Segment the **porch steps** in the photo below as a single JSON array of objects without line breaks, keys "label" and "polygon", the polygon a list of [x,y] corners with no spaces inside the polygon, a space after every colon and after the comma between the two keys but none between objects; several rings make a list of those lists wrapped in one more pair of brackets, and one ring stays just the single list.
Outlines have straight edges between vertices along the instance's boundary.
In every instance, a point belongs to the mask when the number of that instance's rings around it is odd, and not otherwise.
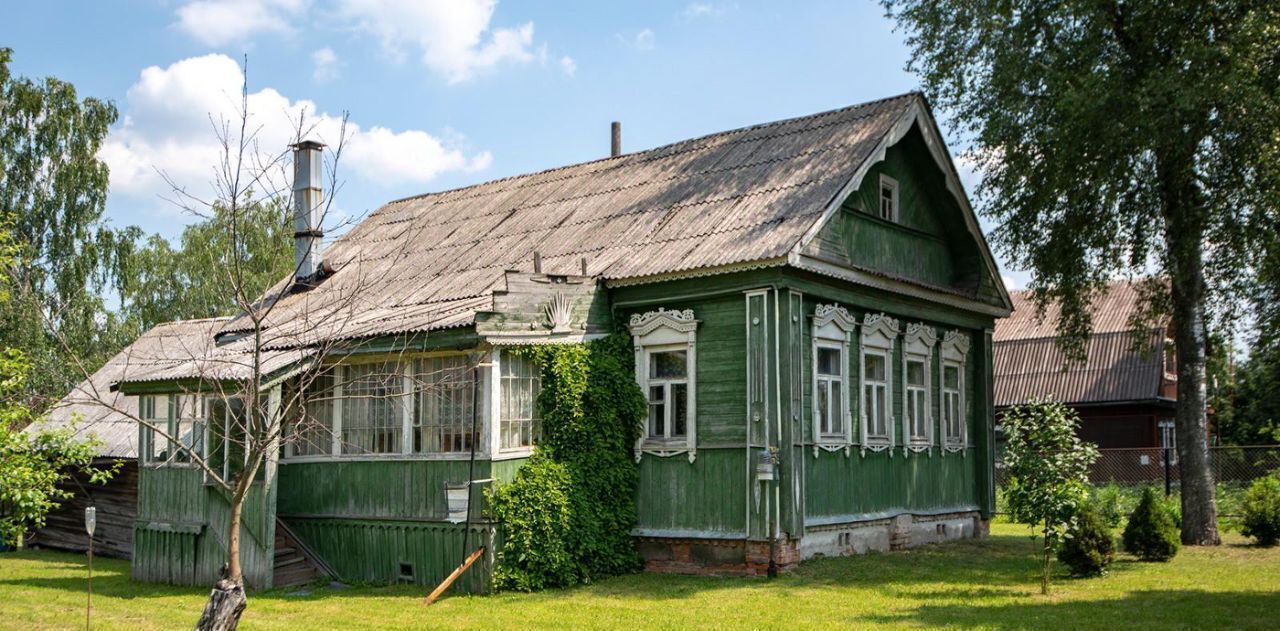
[{"label": "porch steps", "polygon": [[305,584],[319,579],[332,577],[332,573],[324,562],[315,557],[310,551],[282,521],[277,520],[274,552],[273,587],[284,587]]}]

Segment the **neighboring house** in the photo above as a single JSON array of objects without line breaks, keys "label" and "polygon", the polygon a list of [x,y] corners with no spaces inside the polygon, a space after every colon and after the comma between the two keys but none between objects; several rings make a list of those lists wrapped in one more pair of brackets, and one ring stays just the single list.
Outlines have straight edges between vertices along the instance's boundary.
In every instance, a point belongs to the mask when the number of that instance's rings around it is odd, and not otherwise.
[{"label": "neighboring house", "polygon": [[1036,398],[1051,397],[1075,409],[1081,418],[1080,436],[1102,448],[1141,448],[1174,447],[1173,423],[1176,400],[1176,376],[1173,366],[1172,344],[1167,334],[1167,323],[1160,323],[1141,334],[1137,345],[1129,320],[1139,308],[1138,284],[1128,281],[1112,282],[1092,305],[1093,328],[1084,363],[1069,363],[1057,347],[1056,306],[1051,306],[1043,318],[1038,318],[1029,291],[1012,292],[1014,314],[998,322],[995,331],[995,400],[997,411]]},{"label": "neighboring house", "polygon": [[[257,589],[285,583],[278,560],[282,531],[319,568],[347,581],[436,583],[459,564],[464,535],[491,551],[458,582],[465,591],[487,590],[500,526],[487,520],[480,493],[452,493],[470,482],[507,481],[537,447],[539,375],[514,345],[582,342],[624,326],[634,339],[637,381],[649,400],[649,417],[634,450],[640,476],[635,536],[649,569],[760,573],[771,557],[784,568],[809,557],[895,548],[982,534],[994,507],[991,337],[995,319],[1011,312],[1010,302],[926,101],[915,93],[819,114],[725,132],[653,149],[388,203],[325,249],[323,266],[308,257],[317,228],[308,212],[321,146],[303,142],[295,150],[300,198],[299,256],[304,269],[332,270],[301,284],[286,278],[267,295],[281,300],[266,321],[265,390],[270,406],[303,374],[320,374],[306,417],[317,422],[267,463],[249,499],[243,533],[246,580]],[[143,580],[208,584],[222,565],[228,504],[162,440],[143,432],[133,574]],[[142,415],[166,423],[218,466],[234,468],[220,430],[242,411],[192,391],[193,385],[246,379],[251,327],[242,316],[211,330],[196,354],[154,358],[116,385],[138,399]],[[761,451],[778,450],[777,469],[759,466]],[[430,397],[404,389],[423,382],[433,386]]]}]

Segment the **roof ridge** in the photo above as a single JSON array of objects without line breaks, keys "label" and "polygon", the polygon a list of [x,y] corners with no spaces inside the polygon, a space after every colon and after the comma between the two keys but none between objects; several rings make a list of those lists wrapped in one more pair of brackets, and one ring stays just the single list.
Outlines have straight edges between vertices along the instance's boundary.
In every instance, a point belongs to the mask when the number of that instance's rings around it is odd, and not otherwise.
[{"label": "roof ridge", "polygon": [[540,175],[587,165],[603,163],[660,151],[683,144],[690,143],[730,134],[746,132],[855,110],[899,99],[915,97],[923,95],[918,89],[908,92],[842,107],[809,114],[719,131],[680,140],[638,151],[600,158],[527,172],[442,190],[426,192],[391,200],[383,204],[380,208],[385,208],[395,204],[428,197],[461,191],[491,184]]}]

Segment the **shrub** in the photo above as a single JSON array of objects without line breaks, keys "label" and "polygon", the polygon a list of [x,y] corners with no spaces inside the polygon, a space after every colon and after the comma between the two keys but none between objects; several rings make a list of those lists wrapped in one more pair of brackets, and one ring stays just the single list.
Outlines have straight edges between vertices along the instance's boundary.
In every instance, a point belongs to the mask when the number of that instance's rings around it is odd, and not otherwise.
[{"label": "shrub", "polygon": [[537,452],[519,470],[512,481],[496,488],[488,497],[490,511],[502,518],[504,538],[493,577],[496,588],[520,591],[534,591],[550,587],[560,587],[573,584],[580,579],[578,564],[569,552],[566,534],[572,527],[572,515],[569,496],[572,490],[571,477],[566,467]]},{"label": "shrub", "polygon": [[1109,529],[1119,527],[1127,512],[1125,508],[1127,503],[1124,490],[1113,482],[1095,489],[1093,495],[1093,504],[1097,514]]},{"label": "shrub", "polygon": [[1077,516],[1075,522],[1058,554],[1058,560],[1069,567],[1073,576],[1084,577],[1105,575],[1107,566],[1115,559],[1115,545],[1112,534],[1103,517],[1093,507],[1086,505]]},{"label": "shrub", "polygon": [[1179,548],[1179,533],[1177,525],[1168,507],[1152,488],[1146,488],[1137,506],[1129,518],[1128,523],[1123,533],[1123,542],[1125,550],[1145,561],[1166,561],[1175,556]]},{"label": "shrub", "polygon": [[1280,472],[1273,472],[1272,474],[1254,481],[1245,494],[1242,507],[1243,518],[1242,523],[1242,533],[1246,536],[1254,538],[1260,546],[1273,546],[1280,542]]}]

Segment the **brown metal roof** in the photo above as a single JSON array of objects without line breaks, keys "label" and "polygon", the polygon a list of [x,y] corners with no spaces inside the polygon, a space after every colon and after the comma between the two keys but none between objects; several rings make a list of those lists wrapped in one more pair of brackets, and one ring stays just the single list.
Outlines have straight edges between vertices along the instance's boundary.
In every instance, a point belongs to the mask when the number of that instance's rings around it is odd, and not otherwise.
[{"label": "brown metal roof", "polygon": [[994,388],[995,406],[1002,407],[1023,403],[1032,399],[1050,397],[1060,402],[1072,404],[1154,400],[1159,397],[1163,373],[1163,352],[1165,336],[1160,331],[1152,331],[1140,351],[1133,348],[1134,336],[1128,331],[1094,334],[1087,343],[1085,363],[1081,364],[1068,364],[1052,337],[1002,341],[994,344]]},{"label": "brown metal roof", "polygon": [[[581,258],[587,258],[587,274],[614,281],[782,258],[796,245],[919,96],[908,94],[828,112],[710,135],[644,151],[396,201],[381,207],[326,249],[323,257],[339,271],[310,291],[282,296],[266,321],[275,348],[338,338],[365,337],[473,324],[475,312],[492,308],[492,291],[502,289],[505,270],[532,271],[534,252],[541,254],[543,273],[581,274]],[[224,326],[223,333],[249,330],[251,324],[242,316]],[[287,286],[286,279],[263,299],[274,301]]]},{"label": "brown metal roof", "polygon": [[[993,341],[1053,337],[1057,336],[1057,322],[1059,310],[1056,304],[1048,305],[1042,318],[1038,316],[1029,290],[1009,292],[1015,310],[1007,317],[997,321]],[[1094,334],[1121,332],[1131,330],[1130,319],[1139,310],[1139,283],[1134,281],[1121,280],[1110,283],[1095,298],[1092,304],[1092,330]]]}]

